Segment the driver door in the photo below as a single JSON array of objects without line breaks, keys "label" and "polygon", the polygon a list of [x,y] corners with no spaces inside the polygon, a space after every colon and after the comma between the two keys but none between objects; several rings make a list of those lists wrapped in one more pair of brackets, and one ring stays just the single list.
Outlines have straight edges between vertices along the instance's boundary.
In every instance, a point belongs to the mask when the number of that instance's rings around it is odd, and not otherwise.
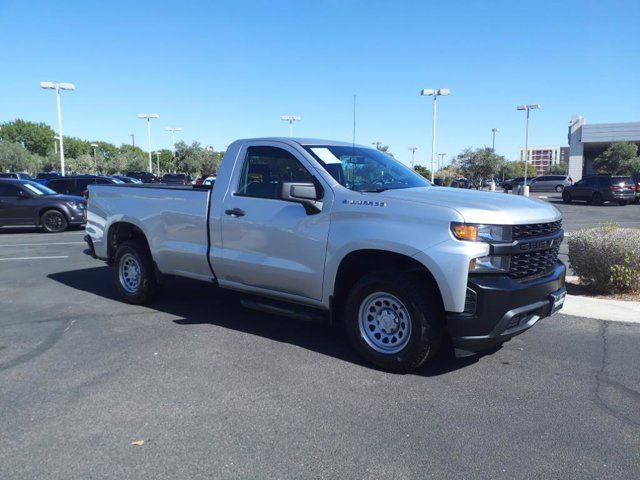
[{"label": "driver door", "polygon": [[[231,183],[223,201],[222,216],[222,265],[216,272],[220,281],[247,287],[252,287],[321,301],[326,250],[330,221],[330,207],[332,192],[319,176],[312,174],[313,170],[306,159],[289,146],[275,142],[261,142],[247,145],[239,155],[239,162],[231,178]],[[280,194],[282,182],[316,183],[322,185],[323,195],[321,212],[308,213],[302,204],[283,200]]]},{"label": "driver door", "polygon": [[11,225],[15,225],[28,224],[32,223],[32,199],[31,195],[24,191],[17,185],[0,183],[0,223]]}]

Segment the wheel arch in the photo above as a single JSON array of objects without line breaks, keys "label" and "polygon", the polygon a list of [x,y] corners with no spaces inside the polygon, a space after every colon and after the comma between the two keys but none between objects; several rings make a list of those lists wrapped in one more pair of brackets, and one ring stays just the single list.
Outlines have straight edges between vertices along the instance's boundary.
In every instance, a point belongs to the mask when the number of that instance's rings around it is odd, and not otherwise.
[{"label": "wheel arch", "polygon": [[59,212],[64,215],[68,223],[70,220],[70,215],[62,206],[53,204],[54,205],[46,205],[39,207],[36,213],[36,225],[42,225],[42,217],[47,211],[54,210]]},{"label": "wheel arch", "polygon": [[416,278],[422,280],[436,292],[437,301],[443,306],[442,292],[432,272],[422,263],[408,255],[387,250],[369,249],[361,249],[350,252],[342,258],[336,271],[336,275],[333,284],[333,291],[331,305],[332,319],[340,319],[349,290],[363,276],[373,272],[380,271],[396,270],[408,272],[416,276]]},{"label": "wheel arch", "polygon": [[113,262],[118,246],[124,241],[136,239],[143,241],[150,254],[150,246],[146,234],[140,226],[126,220],[121,220],[115,222],[110,225],[107,231],[106,241],[107,247],[107,259],[109,263]]}]

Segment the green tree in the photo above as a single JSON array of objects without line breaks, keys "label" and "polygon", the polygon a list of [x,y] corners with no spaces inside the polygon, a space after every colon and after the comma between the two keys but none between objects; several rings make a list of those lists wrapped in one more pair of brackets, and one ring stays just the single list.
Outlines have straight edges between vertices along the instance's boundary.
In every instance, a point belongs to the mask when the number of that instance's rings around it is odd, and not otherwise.
[{"label": "green tree", "polygon": [[620,174],[629,174],[630,166],[635,163],[634,159],[638,157],[638,146],[632,142],[619,141],[613,143],[600,155],[594,160],[593,167],[599,173],[604,173],[613,175]]},{"label": "green tree", "polygon": [[40,157],[31,153],[18,143],[11,143],[3,141],[4,142],[0,142],[0,172],[27,172],[34,175],[40,167],[41,161]]},{"label": "green tree", "polygon": [[389,151],[389,145],[384,145],[383,143],[379,142],[375,142],[374,144],[377,150],[378,150],[392,157],[394,157],[394,155],[390,152]]},{"label": "green tree", "polygon": [[413,168],[414,171],[424,177],[430,180],[431,176],[431,171],[424,166],[420,165],[415,165]]},{"label": "green tree", "polygon": [[568,165],[565,163],[556,163],[558,164],[553,164],[549,169],[548,173],[554,175],[567,175],[568,173]]},{"label": "green tree", "polygon": [[67,137],[65,136],[63,141],[64,147],[65,157],[74,158],[78,158],[82,155],[88,154],[92,156],[93,152],[90,142],[73,137]]},{"label": "green tree", "polygon": [[504,157],[495,153],[492,148],[487,147],[482,148],[473,149],[467,148],[456,157],[457,164],[463,176],[475,182],[479,182],[484,178],[489,178],[497,175],[506,161]]},{"label": "green tree", "polygon": [[188,146],[185,142],[181,141],[176,144],[176,153],[175,158],[177,171],[183,173],[195,175],[212,172],[214,168],[214,152],[203,148],[199,142],[194,142]]},{"label": "green tree", "polygon": [[45,156],[49,149],[53,149],[55,132],[49,126],[44,123],[36,123],[19,119],[13,121],[0,124],[0,140],[11,143],[19,143],[30,152],[41,156]]},{"label": "green tree", "polygon": [[93,156],[87,154],[83,154],[77,158],[65,158],[65,168],[68,174],[87,174],[95,172],[94,160]]},{"label": "green tree", "polygon": [[[510,162],[505,162],[499,174],[500,178],[504,174],[504,179],[511,179],[524,176],[524,161],[512,161]],[[532,164],[528,163],[527,166],[527,178],[533,178],[537,176],[537,172],[535,168]]]}]

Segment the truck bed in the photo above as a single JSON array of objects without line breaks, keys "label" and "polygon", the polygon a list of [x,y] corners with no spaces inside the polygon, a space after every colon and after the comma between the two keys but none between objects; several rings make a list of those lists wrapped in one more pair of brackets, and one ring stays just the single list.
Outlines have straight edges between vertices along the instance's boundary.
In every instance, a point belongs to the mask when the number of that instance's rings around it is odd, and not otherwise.
[{"label": "truck bed", "polygon": [[206,260],[208,248],[208,210],[212,186],[175,186],[151,184],[120,184],[116,185],[89,185],[89,201],[92,207],[88,213],[86,232],[93,237],[95,252],[100,257],[107,257],[107,243],[102,236],[104,231],[107,236],[110,228],[118,222],[129,222],[140,228],[145,234],[158,269],[163,273],[181,275],[201,280],[211,281],[214,277]]}]

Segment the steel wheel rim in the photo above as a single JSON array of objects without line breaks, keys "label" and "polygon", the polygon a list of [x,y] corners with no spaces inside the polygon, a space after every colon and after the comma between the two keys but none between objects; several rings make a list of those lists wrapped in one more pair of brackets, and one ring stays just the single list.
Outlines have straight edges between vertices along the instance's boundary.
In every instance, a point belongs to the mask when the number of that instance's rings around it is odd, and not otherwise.
[{"label": "steel wheel rim", "polygon": [[136,293],[140,286],[141,280],[141,270],[140,265],[136,257],[131,254],[127,253],[121,259],[119,267],[119,278],[122,288],[127,292],[131,294]]},{"label": "steel wheel rim", "polygon": [[371,348],[380,353],[387,354],[395,354],[405,348],[411,336],[411,320],[408,310],[398,298],[386,292],[375,292],[366,297],[361,303],[358,315],[358,321],[360,334],[363,339]]},{"label": "steel wheel rim", "polygon": [[55,213],[47,216],[45,220],[46,227],[52,230],[57,230],[61,228],[63,223],[62,216],[59,214]]}]

